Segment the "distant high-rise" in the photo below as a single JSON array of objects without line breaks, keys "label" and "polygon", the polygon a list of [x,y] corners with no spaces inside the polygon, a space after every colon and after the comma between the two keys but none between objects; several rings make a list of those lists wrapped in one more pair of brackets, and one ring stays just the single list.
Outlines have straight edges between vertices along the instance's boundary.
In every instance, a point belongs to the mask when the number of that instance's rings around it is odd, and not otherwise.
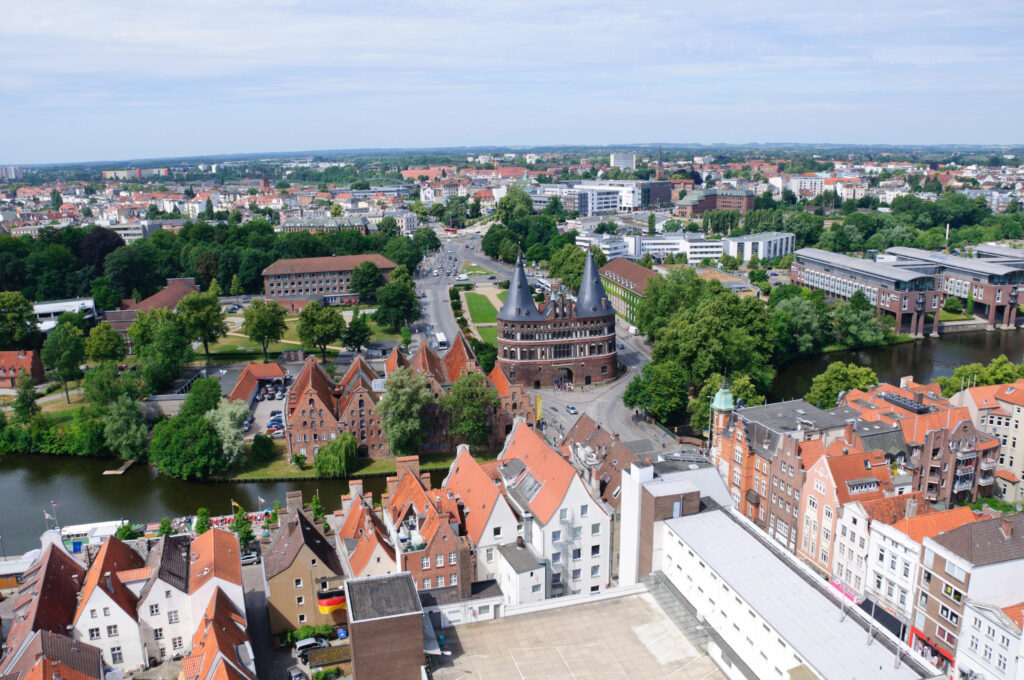
[{"label": "distant high-rise", "polygon": [[612,153],[610,159],[610,165],[621,170],[628,171],[634,171],[636,168],[636,153]]}]

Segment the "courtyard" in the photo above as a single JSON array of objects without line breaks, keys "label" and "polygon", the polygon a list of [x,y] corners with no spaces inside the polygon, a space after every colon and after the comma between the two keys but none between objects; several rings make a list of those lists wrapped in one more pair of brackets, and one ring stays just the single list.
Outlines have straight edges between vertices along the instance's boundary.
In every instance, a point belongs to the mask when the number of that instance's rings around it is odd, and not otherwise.
[{"label": "courtyard", "polygon": [[452,655],[438,658],[433,673],[434,680],[467,680],[475,678],[502,678],[514,680],[613,680],[630,678],[696,680],[724,680],[725,676],[709,657],[690,643],[648,593],[635,595],[462,626],[442,631]]}]

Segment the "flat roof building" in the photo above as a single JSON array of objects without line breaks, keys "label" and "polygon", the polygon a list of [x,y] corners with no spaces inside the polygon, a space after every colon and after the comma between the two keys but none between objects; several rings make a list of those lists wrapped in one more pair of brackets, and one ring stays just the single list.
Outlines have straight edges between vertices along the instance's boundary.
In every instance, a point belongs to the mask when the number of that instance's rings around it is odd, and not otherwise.
[{"label": "flat roof building", "polygon": [[352,271],[365,262],[371,262],[379,269],[386,282],[397,265],[380,254],[364,254],[341,256],[286,259],[278,260],[262,271],[267,299],[290,300],[308,298],[322,299],[327,304],[358,301],[359,296],[351,287]]},{"label": "flat roof building", "polygon": [[421,679],[425,648],[424,630],[426,625],[420,600],[411,573],[404,573],[349,579],[345,582],[345,594],[348,610],[353,675],[360,680],[417,680]]}]

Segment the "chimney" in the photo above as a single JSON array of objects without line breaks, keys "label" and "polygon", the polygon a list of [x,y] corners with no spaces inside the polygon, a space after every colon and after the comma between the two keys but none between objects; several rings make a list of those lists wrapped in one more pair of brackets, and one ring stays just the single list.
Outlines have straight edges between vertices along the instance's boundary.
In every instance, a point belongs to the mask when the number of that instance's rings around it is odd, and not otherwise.
[{"label": "chimney", "polygon": [[286,509],[288,514],[291,515],[294,510],[301,510],[303,502],[302,497],[302,491],[290,491],[286,493]]},{"label": "chimney", "polygon": [[354,478],[349,480],[348,486],[349,488],[349,493],[354,500],[363,495],[363,480]]},{"label": "chimney", "polygon": [[522,537],[517,537],[516,540],[516,547],[519,549],[524,549],[525,547],[525,543]]},{"label": "chimney", "polygon": [[419,474],[419,478],[421,482],[425,489],[431,489],[431,481],[430,474],[427,470]]},{"label": "chimney", "polygon": [[913,401],[918,404],[922,404],[924,395],[922,391],[914,391],[913,394]]},{"label": "chimney", "polygon": [[620,436],[617,432],[613,434],[614,439],[616,442],[620,441]]},{"label": "chimney", "polygon": [[386,492],[388,496],[392,496],[399,483],[399,477],[395,476],[391,476],[386,479]]},{"label": "chimney", "polygon": [[906,503],[905,512],[905,518],[909,519],[910,518],[916,516],[917,506],[917,498],[909,498]]},{"label": "chimney", "polygon": [[847,456],[849,453],[849,449],[845,447],[842,450],[842,454],[840,455]]},{"label": "chimney", "polygon": [[1002,533],[1005,540],[1009,540],[1011,538],[1013,531],[1013,523],[1011,519],[1007,517],[1001,518],[1001,524],[1000,528]]},{"label": "chimney", "polygon": [[78,574],[72,574],[71,578],[75,586],[76,590],[80,588],[79,578]]},{"label": "chimney", "polygon": [[595,466],[588,471],[589,480],[589,484],[593,493],[600,498],[600,489],[599,468]]},{"label": "chimney", "polygon": [[415,455],[411,456],[407,456],[396,458],[396,476],[400,481],[406,470],[411,470],[418,478],[420,473],[419,468],[419,460],[418,456]]},{"label": "chimney", "polygon": [[852,443],[854,436],[854,422],[851,420],[847,420],[844,430],[844,440],[848,443]]}]

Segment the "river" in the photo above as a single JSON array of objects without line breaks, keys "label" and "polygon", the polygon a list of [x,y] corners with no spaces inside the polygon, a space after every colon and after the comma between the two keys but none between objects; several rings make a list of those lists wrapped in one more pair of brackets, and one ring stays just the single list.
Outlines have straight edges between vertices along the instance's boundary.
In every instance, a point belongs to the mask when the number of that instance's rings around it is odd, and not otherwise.
[{"label": "river", "polygon": [[[229,514],[231,498],[248,508],[257,509],[259,496],[271,504],[275,500],[284,501],[287,490],[302,490],[307,501],[317,490],[328,512],[337,508],[339,496],[347,492],[347,482],[339,480],[251,483],[207,483],[185,482],[158,476],[153,468],[136,465],[123,476],[103,476],[102,471],[115,466],[115,461],[41,456],[7,456],[0,464],[0,535],[8,555],[18,554],[38,546],[38,537],[44,528],[44,511],[49,511],[51,499],[59,505],[58,518],[63,525],[125,518],[138,523],[194,513],[197,507],[207,507],[214,515]],[[912,375],[919,381],[950,374],[962,363],[986,362],[1003,353],[1018,364],[1024,354],[1024,336],[1015,332],[978,332],[949,334],[940,339],[927,338],[897,345],[839,352],[797,360],[782,366],[769,394],[770,401],[800,398],[808,391],[812,378],[836,360],[872,367],[882,381],[897,382],[901,376]],[[366,478],[364,487],[378,496],[386,485],[383,477]],[[432,471],[433,482],[438,485],[447,471]]]}]

